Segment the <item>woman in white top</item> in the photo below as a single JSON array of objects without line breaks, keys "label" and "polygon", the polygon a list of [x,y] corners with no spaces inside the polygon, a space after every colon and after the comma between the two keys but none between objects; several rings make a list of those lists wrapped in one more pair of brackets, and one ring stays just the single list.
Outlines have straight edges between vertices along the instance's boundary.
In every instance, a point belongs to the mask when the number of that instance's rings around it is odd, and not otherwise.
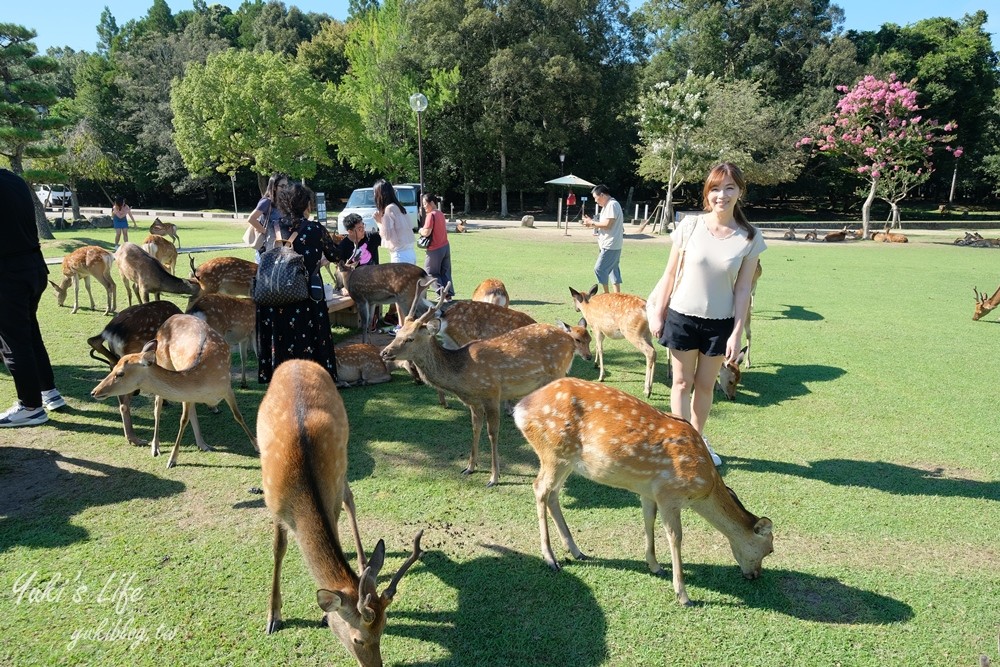
[{"label": "woman in white top", "polygon": [[[651,333],[670,350],[673,377],[670,411],[688,420],[702,434],[712,405],[715,381],[725,360],[736,364],[750,300],[751,287],[759,256],[766,247],[761,234],[747,220],[738,202],[746,189],[746,182],[740,169],[731,163],[722,163],[713,168],[706,178],[703,189],[703,215],[686,217],[672,233],[672,248],[664,273],[650,297],[647,307]],[[716,466],[722,462],[709,448]]]},{"label": "woman in white top", "polygon": [[403,206],[399,201],[392,185],[386,179],[380,179],[373,185],[376,210],[374,216],[383,244],[390,252],[390,262],[395,263],[406,263],[417,264],[415,249],[415,236],[413,230],[413,225]]}]

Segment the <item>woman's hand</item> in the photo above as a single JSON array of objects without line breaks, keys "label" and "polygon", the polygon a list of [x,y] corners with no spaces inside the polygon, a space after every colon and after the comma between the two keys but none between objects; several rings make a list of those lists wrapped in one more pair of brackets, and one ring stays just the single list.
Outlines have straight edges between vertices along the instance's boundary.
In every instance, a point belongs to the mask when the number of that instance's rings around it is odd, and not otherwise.
[{"label": "woman's hand", "polygon": [[735,330],[727,340],[726,349],[726,364],[737,364],[740,351],[740,345],[742,338],[742,331],[737,331]]}]

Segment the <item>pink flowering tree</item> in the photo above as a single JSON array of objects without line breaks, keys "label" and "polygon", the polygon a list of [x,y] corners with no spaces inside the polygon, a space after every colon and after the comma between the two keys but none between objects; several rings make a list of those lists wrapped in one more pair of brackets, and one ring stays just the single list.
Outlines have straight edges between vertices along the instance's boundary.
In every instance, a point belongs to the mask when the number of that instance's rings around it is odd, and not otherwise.
[{"label": "pink flowering tree", "polygon": [[[933,171],[932,158],[936,144],[945,144],[955,138],[950,133],[955,127],[953,121],[942,126],[936,120],[923,118],[917,100],[917,92],[911,84],[901,83],[894,74],[884,81],[868,74],[851,89],[838,85],[837,90],[843,93],[830,122],[821,126],[815,136],[804,136],[796,145],[819,152],[844,156],[855,164],[854,170],[867,180],[867,197],[862,208],[863,235],[868,237],[871,205],[877,196],[884,199],[892,205],[894,217],[898,223],[898,202],[916,187],[925,182]],[[947,150],[961,154],[961,150],[946,146]]]}]

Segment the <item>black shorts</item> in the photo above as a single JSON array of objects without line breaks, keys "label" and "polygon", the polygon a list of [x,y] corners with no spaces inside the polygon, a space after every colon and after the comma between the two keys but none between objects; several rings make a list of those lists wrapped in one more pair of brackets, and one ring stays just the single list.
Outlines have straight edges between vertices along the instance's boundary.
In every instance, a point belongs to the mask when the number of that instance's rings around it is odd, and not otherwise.
[{"label": "black shorts", "polygon": [[707,356],[716,356],[725,354],[727,341],[734,329],[734,318],[718,319],[708,319],[682,314],[668,308],[667,316],[659,342],[666,347],[678,351],[686,351],[696,349]]}]

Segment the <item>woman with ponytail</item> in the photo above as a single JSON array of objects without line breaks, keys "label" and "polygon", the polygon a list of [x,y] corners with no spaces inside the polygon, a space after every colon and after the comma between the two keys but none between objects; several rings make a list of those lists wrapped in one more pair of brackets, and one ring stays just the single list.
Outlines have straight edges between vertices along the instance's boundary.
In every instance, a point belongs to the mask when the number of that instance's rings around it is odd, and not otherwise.
[{"label": "woman with ponytail", "polygon": [[[766,249],[762,236],[748,221],[740,206],[740,199],[746,191],[746,182],[739,168],[728,162],[717,165],[709,172],[703,187],[703,214],[684,218],[672,233],[672,248],[664,273],[647,302],[647,314],[652,334],[670,351],[673,379],[671,390],[671,411],[688,420],[702,435],[712,405],[715,382],[724,361],[736,363],[750,302],[751,288],[760,253]],[[708,447],[714,462],[718,466],[722,460]]]}]

